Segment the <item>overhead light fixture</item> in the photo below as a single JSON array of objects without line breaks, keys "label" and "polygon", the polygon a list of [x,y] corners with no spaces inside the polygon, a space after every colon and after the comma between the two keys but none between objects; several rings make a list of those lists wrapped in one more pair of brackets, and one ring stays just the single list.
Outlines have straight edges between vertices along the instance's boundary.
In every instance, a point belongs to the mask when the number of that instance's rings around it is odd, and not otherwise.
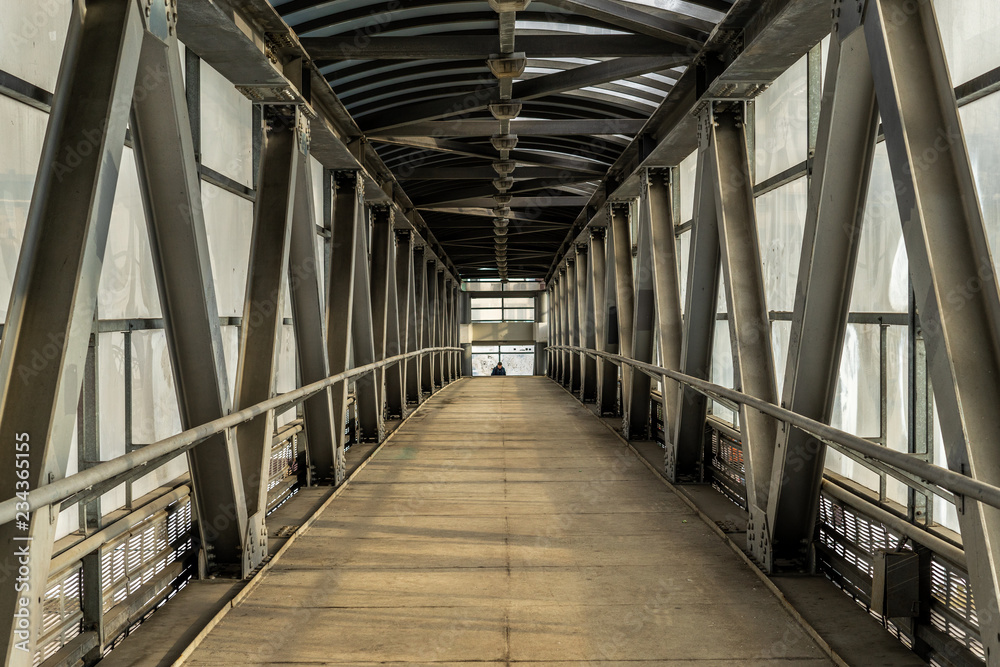
[{"label": "overhead light fixture", "polygon": [[494,226],[497,228],[504,228],[508,227],[509,223],[509,219],[503,218],[495,218],[493,221]]},{"label": "overhead light fixture", "polygon": [[490,7],[497,13],[510,12],[525,11],[531,0],[489,0]]},{"label": "overhead light fixture", "polygon": [[504,206],[499,206],[492,209],[494,216],[498,218],[509,218],[511,213],[510,207]]},{"label": "overhead light fixture", "polygon": [[507,237],[498,237],[496,238],[495,239],[495,244],[500,245],[506,245],[507,241]]},{"label": "overhead light fixture", "polygon": [[508,121],[517,117],[522,112],[522,102],[518,100],[511,100],[496,103],[492,103],[488,105],[489,110],[496,120],[501,121]]},{"label": "overhead light fixture", "polygon": [[497,79],[513,79],[521,76],[526,68],[527,60],[525,53],[520,52],[507,55],[491,55],[486,62],[491,71]]},{"label": "overhead light fixture", "polygon": [[512,160],[493,161],[492,166],[498,175],[502,177],[511,174],[514,170],[516,166],[516,162]]},{"label": "overhead light fixture", "polygon": [[506,151],[513,150],[516,146],[518,142],[518,137],[514,134],[499,134],[491,136],[491,142],[495,149],[499,151],[508,150]]},{"label": "overhead light fixture", "polygon": [[492,181],[497,190],[501,192],[505,192],[513,186],[514,182],[513,178],[509,177],[498,178]]},{"label": "overhead light fixture", "polygon": [[497,194],[492,196],[494,200],[498,206],[504,206],[508,205],[512,199],[512,194]]}]

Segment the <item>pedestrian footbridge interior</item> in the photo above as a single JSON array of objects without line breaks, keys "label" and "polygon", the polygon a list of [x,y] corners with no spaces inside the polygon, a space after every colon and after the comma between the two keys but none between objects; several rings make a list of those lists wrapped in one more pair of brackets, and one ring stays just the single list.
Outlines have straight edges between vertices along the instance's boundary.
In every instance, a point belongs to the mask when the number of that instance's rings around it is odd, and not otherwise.
[{"label": "pedestrian footbridge interior", "polygon": [[4,666],[335,665],[1000,665],[1000,297],[993,258],[1000,252],[1000,5],[989,0],[23,0],[0,0],[0,657]]}]

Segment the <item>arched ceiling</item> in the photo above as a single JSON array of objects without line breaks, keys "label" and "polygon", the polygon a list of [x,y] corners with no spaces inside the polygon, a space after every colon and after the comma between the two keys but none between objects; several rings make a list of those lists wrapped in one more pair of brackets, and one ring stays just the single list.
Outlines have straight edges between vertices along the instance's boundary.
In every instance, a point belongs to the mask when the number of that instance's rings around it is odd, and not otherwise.
[{"label": "arched ceiling", "polygon": [[[543,278],[572,224],[614,162],[666,96],[733,3],[729,0],[533,0],[271,0],[400,184],[464,278]],[[503,115],[512,106],[519,112],[512,120]],[[509,167],[511,182],[500,178]]]}]

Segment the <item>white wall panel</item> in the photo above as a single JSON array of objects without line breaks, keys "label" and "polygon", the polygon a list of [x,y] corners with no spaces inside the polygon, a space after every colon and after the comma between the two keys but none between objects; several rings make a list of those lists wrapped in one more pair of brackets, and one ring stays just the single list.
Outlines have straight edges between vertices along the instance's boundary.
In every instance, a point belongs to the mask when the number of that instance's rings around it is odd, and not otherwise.
[{"label": "white wall panel", "polygon": [[202,199],[214,280],[220,317],[239,317],[243,315],[253,216],[253,203],[207,183],[202,183]]},{"label": "white wall panel", "polygon": [[33,2],[22,0],[0,0],[0,14],[3,18],[0,28],[0,69],[10,73],[50,92],[54,90],[67,33],[72,4],[69,0],[40,0]]},{"label": "white wall panel", "polygon": [[806,177],[802,177],[788,184],[760,196],[756,200],[758,235],[766,300],[768,310],[788,312],[793,311],[805,218],[808,202],[808,186]]},{"label": "white wall panel", "polygon": [[774,81],[772,85],[755,99],[755,181],[759,183],[807,159],[808,145],[807,64],[807,58],[803,57]]},{"label": "white wall panel", "polygon": [[235,89],[234,85],[202,60],[201,67],[201,120],[202,162],[207,166],[247,186],[252,186],[253,171],[252,160],[252,103]]}]

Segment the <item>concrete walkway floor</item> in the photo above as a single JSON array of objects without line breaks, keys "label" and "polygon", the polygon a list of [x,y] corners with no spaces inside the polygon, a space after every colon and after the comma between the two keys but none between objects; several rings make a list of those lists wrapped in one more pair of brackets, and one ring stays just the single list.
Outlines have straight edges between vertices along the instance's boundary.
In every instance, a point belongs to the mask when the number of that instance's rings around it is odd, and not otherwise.
[{"label": "concrete walkway floor", "polygon": [[210,633],[187,663],[195,665],[345,664],[554,664],[827,665],[829,660],[741,560],[596,419],[557,385],[542,377],[465,379],[441,391],[397,431],[393,439],[274,565],[257,588]]}]

